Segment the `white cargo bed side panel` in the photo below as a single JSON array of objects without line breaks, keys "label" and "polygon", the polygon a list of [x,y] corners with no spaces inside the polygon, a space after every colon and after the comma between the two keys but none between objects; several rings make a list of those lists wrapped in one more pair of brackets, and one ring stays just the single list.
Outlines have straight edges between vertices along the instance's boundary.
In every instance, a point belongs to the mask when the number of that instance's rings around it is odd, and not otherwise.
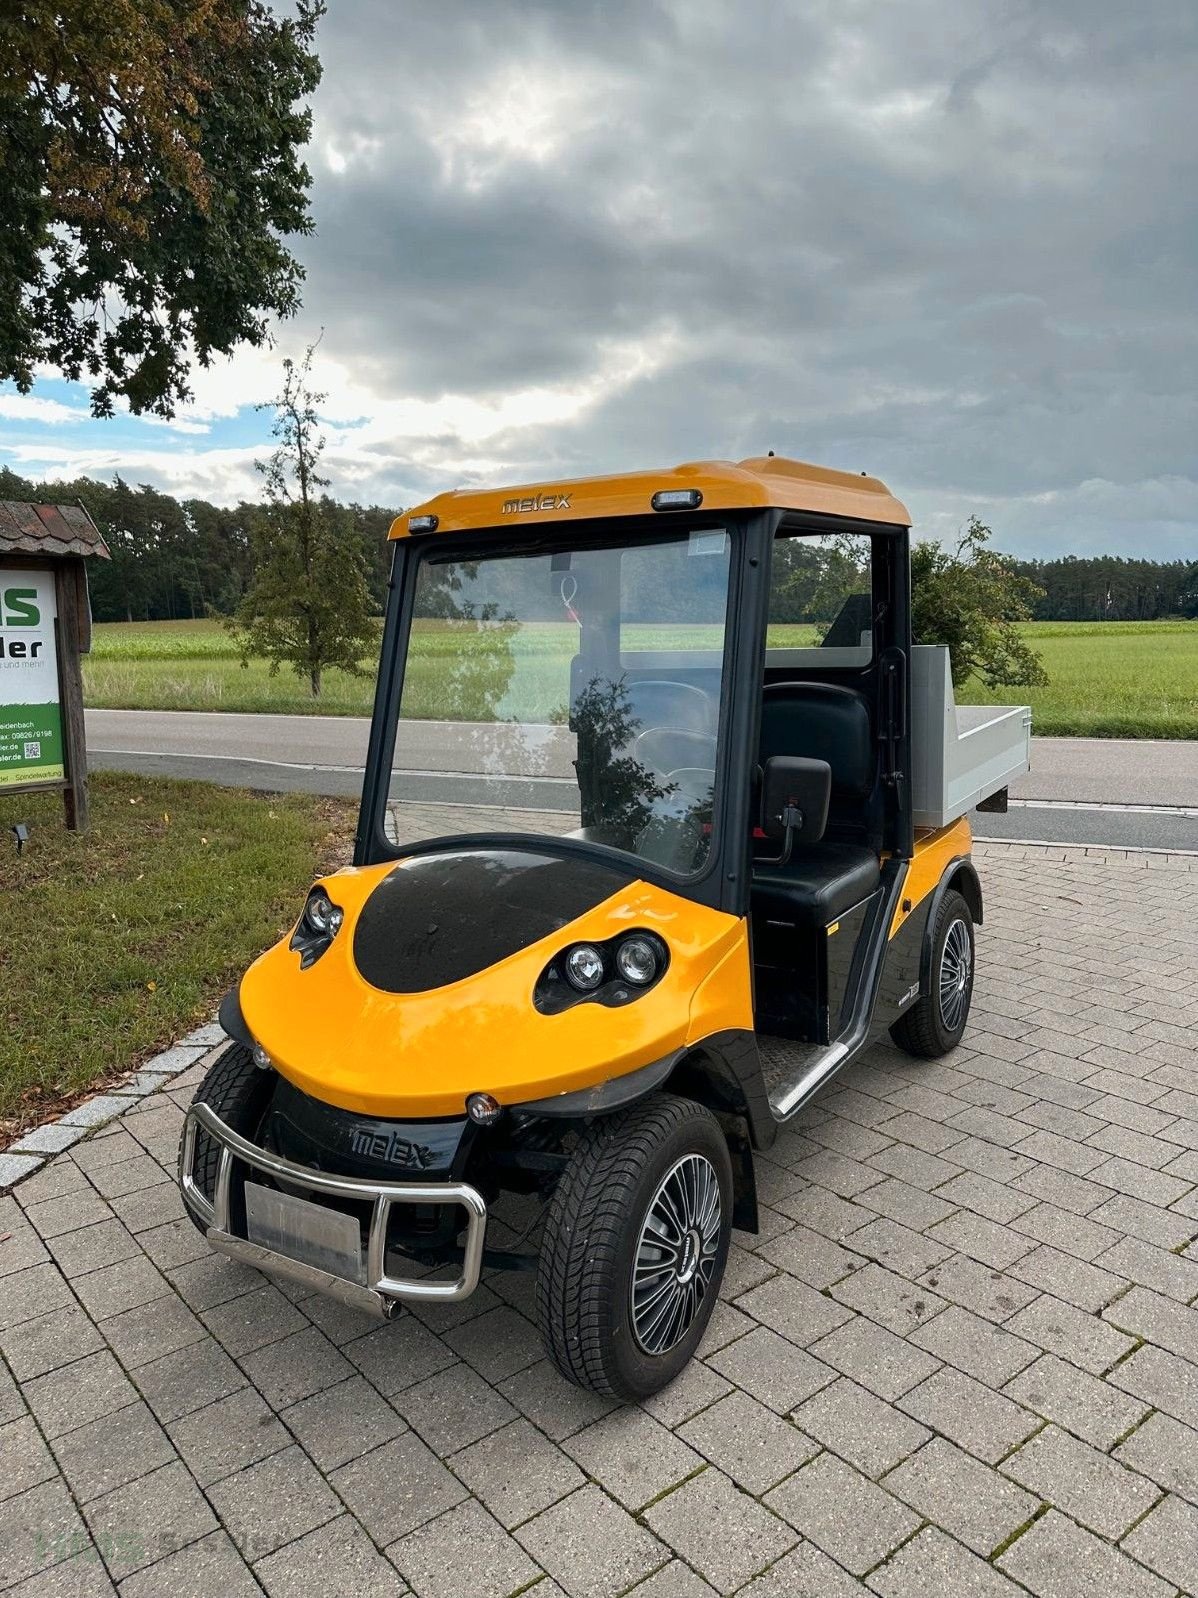
[{"label": "white cargo bed side panel", "polygon": [[1030,769],[1031,712],[1029,707],[956,707],[951,678],[949,651],[944,646],[915,646],[912,651],[912,776],[915,826],[939,828],[953,821]]}]

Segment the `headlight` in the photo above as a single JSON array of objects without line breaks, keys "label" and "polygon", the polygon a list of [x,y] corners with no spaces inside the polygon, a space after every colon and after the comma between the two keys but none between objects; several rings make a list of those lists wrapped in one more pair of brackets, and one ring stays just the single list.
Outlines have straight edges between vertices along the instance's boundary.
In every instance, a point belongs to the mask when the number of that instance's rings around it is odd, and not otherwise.
[{"label": "headlight", "polygon": [[644,986],[652,982],[658,973],[659,965],[658,949],[645,937],[629,937],[619,944],[616,950],[615,962],[620,975],[628,982],[636,986]]},{"label": "headlight", "polygon": [[302,914],[290,941],[290,948],[300,953],[300,969],[307,969],[328,949],[343,924],[344,912],[342,908],[334,904],[324,890],[318,887],[310,892]]},{"label": "headlight", "polygon": [[661,981],[671,962],[668,944],[655,932],[645,929],[629,929],[608,939],[568,945],[550,960],[539,977],[533,991],[534,1006],[541,1014],[556,1015],[583,1003],[596,1003],[613,1009],[639,1000]]},{"label": "headlight", "polygon": [[565,956],[564,967],[568,981],[581,992],[590,992],[598,988],[603,980],[605,972],[603,957],[598,949],[588,944],[579,944],[570,949]]}]

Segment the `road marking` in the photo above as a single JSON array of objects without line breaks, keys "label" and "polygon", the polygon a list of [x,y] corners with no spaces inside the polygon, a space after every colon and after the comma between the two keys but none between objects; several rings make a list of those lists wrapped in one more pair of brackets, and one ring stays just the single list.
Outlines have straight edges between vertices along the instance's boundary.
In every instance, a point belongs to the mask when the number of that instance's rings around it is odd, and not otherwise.
[{"label": "road marking", "polygon": [[974,834],[972,841],[978,843],[1017,846],[1026,845],[1053,848],[1094,850],[1106,853],[1131,854],[1148,854],[1198,858],[1198,851],[1185,849],[1124,844],[1106,844],[1083,840],[1044,839],[1013,837],[991,837]]},{"label": "road marking", "polygon": [[1085,812],[1161,815],[1178,819],[1198,819],[1198,807],[1127,803],[1083,801],[1052,799],[1028,799],[1010,798],[1007,805],[1011,808],[1040,809]]}]

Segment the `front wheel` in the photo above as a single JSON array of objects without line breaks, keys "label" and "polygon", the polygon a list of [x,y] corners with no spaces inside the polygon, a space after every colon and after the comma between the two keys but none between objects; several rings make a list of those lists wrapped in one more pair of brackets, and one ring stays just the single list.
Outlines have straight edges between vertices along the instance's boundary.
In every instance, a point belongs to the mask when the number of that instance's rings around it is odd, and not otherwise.
[{"label": "front wheel", "polygon": [[892,1040],[907,1053],[921,1058],[939,1058],[960,1043],[968,1020],[974,980],[975,950],[973,919],[964,897],[950,889],[941,900],[933,932],[928,993],[916,1001],[890,1028]]},{"label": "front wheel", "polygon": [[625,1112],[595,1123],[585,1131],[549,1202],[537,1276],[537,1312],[545,1348],[563,1375],[577,1385],[627,1401],[647,1397],[677,1376],[696,1351],[718,1297],[731,1238],[732,1170],[726,1139],[715,1116],[701,1104],[660,1093]]}]

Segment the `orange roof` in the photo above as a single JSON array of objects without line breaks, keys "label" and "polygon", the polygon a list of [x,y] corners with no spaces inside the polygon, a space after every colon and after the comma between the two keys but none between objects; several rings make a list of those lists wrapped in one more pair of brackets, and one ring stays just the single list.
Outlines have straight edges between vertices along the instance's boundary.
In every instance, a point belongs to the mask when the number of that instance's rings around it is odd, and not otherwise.
[{"label": "orange roof", "polygon": [[910,525],[909,513],[879,480],[773,456],[750,458],[739,463],[720,461],[692,463],[666,469],[493,489],[459,490],[443,493],[397,517],[390,528],[390,538],[407,537],[412,516],[437,516],[437,532],[445,532],[552,521],[649,514],[652,495],[662,489],[699,488],[704,510],[734,510],[767,507],[798,510],[894,525]]}]

